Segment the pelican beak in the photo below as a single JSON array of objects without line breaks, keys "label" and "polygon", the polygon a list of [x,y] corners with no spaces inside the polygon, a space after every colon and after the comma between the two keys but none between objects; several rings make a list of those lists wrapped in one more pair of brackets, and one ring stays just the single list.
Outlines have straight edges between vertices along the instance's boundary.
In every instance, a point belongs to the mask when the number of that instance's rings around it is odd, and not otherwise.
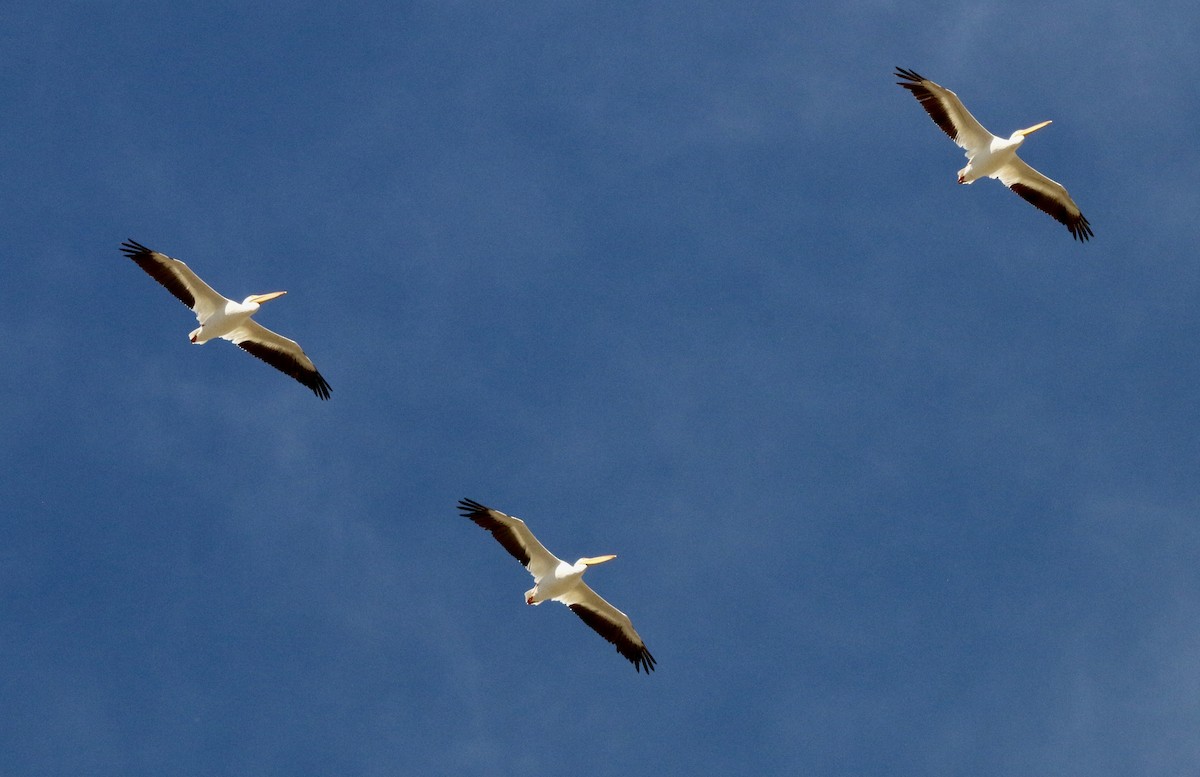
[{"label": "pelican beak", "polygon": [[1019,131],[1019,134],[1026,136],[1051,124],[1053,121],[1045,121]]},{"label": "pelican beak", "polygon": [[611,554],[595,557],[584,558],[580,559],[580,562],[588,566],[595,565],[615,559],[616,555]]},{"label": "pelican beak", "polygon": [[270,293],[251,296],[251,301],[260,304],[274,299],[284,295],[288,292],[285,291],[279,291]]}]

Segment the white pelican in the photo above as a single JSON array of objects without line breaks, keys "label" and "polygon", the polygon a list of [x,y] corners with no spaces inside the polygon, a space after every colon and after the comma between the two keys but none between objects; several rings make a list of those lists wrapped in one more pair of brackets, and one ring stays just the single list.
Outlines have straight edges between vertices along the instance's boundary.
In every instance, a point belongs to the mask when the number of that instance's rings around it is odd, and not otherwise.
[{"label": "white pelican", "polygon": [[561,560],[547,550],[537,539],[522,520],[505,514],[469,499],[461,499],[458,505],[463,515],[490,532],[505,549],[522,563],[535,579],[535,587],[525,593],[526,604],[537,605],[550,599],[564,603],[588,625],[615,646],[619,653],[633,663],[638,672],[654,670],[656,663],[627,616],[598,595],[581,578],[588,567],[615,559],[615,555],[581,558],[573,564]]},{"label": "white pelican", "polygon": [[202,280],[183,262],[152,250],[132,240],[122,243],[122,252],[136,263],[195,313],[200,326],[188,335],[193,344],[203,344],[214,338],[226,339],[308,387],[321,399],[329,399],[330,387],[297,343],[260,325],[251,319],[262,303],[284,295],[284,291],[249,296],[239,303],[220,295]]},{"label": "white pelican", "polygon": [[1015,154],[1026,136],[1050,124],[1048,120],[1015,132],[1007,140],[993,135],[976,120],[953,92],[911,71],[897,67],[895,75],[903,80],[896,83],[911,92],[943,131],[959,146],[965,149],[969,164],[958,173],[958,184],[969,184],[982,177],[996,178],[1024,199],[1065,225],[1076,240],[1085,241],[1094,234],[1089,224],[1063,186],[1033,169]]}]

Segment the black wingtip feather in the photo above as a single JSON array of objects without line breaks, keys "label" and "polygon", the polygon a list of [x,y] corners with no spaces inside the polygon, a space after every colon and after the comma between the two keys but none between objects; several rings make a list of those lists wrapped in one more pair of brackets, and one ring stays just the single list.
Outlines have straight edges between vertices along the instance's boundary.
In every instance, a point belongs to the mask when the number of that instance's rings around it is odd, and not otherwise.
[{"label": "black wingtip feather", "polygon": [[[905,79],[908,81],[918,83],[925,80],[924,77],[918,74],[914,71],[896,66],[894,76]],[[903,86],[908,86],[908,84],[901,82],[897,82]]]},{"label": "black wingtip feather", "polygon": [[1072,224],[1068,224],[1068,227],[1075,238],[1081,242],[1086,242],[1089,238],[1095,236],[1087,219],[1081,215],[1078,220]]},{"label": "black wingtip feather", "polygon": [[329,384],[319,372],[313,372],[314,380],[311,384],[307,384],[321,400],[328,400],[331,395],[331,388]]},{"label": "black wingtip feather", "polygon": [[473,513],[482,511],[485,512],[489,509],[481,504],[469,498],[459,499],[458,506],[463,517],[471,518]]},{"label": "black wingtip feather", "polygon": [[139,254],[145,254],[152,253],[151,249],[131,239],[128,239],[121,244],[121,251],[128,257],[132,259]]}]

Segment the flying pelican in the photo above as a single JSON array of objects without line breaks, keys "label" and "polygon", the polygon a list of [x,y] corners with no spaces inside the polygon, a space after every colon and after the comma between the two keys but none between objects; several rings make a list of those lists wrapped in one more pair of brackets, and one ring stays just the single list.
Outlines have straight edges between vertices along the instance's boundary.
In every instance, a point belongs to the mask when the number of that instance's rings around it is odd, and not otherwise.
[{"label": "flying pelican", "polygon": [[330,397],[330,387],[297,343],[260,325],[251,319],[263,303],[288,293],[283,291],[248,296],[240,303],[220,295],[204,282],[183,262],[152,250],[132,240],[122,243],[122,252],[131,259],[195,313],[200,326],[189,334],[189,340],[196,345],[217,338],[230,340],[244,350],[292,377],[310,389],[322,400]]},{"label": "flying pelican", "polygon": [[1076,240],[1085,241],[1094,234],[1089,224],[1063,186],[1038,172],[1019,158],[1015,153],[1028,135],[1049,125],[1049,120],[1015,132],[1007,140],[993,135],[976,120],[953,92],[911,71],[897,67],[895,75],[903,80],[896,83],[911,92],[941,129],[959,146],[965,149],[969,164],[958,173],[958,184],[969,184],[982,177],[996,178],[1024,199],[1065,225]]},{"label": "flying pelican", "polygon": [[505,549],[522,563],[535,579],[535,587],[525,593],[526,604],[536,605],[548,600],[563,602],[590,627],[615,646],[619,653],[633,663],[638,672],[645,670],[647,674],[655,668],[655,660],[634,628],[629,618],[597,594],[581,578],[588,567],[615,559],[615,555],[581,558],[573,564],[561,560],[547,550],[537,539],[522,520],[505,514],[469,499],[461,499],[458,505],[462,515],[490,532]]}]

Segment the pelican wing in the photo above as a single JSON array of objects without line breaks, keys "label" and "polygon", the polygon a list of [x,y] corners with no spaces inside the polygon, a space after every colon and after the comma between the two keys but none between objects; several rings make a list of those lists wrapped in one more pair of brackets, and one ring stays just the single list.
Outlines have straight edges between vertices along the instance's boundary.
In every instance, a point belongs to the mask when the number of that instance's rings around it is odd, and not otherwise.
[{"label": "pelican wing", "polygon": [[496,540],[532,574],[536,581],[552,573],[561,560],[547,550],[537,539],[522,520],[485,506],[470,499],[461,499],[458,504],[462,516],[470,519],[476,524],[492,533]]},{"label": "pelican wing", "polygon": [[262,326],[253,320],[247,319],[243,324],[222,337],[233,342],[244,350],[290,376],[313,391],[318,397],[324,400],[330,397],[330,386],[316,369],[313,363],[296,342]]},{"label": "pelican wing", "polygon": [[995,175],[1005,185],[1024,199],[1066,226],[1074,238],[1082,242],[1087,241],[1094,234],[1088,222],[1068,193],[1065,187],[1037,171],[1018,157],[1014,157],[1011,161],[999,169]]},{"label": "pelican wing", "polygon": [[222,309],[229,300],[215,291],[201,279],[183,262],[148,248],[132,240],[127,240],[122,245],[121,251],[137,264],[196,314],[198,320],[202,322],[216,311]]},{"label": "pelican wing", "polygon": [[590,627],[615,646],[619,653],[634,664],[637,671],[651,672],[655,667],[655,660],[634,628],[628,616],[606,601],[581,580],[578,585],[557,599],[565,604]]},{"label": "pelican wing", "polygon": [[897,67],[895,75],[903,80],[896,83],[909,91],[921,104],[936,124],[959,146],[967,150],[968,157],[988,145],[994,136],[973,117],[954,92],[924,78],[913,71]]}]

